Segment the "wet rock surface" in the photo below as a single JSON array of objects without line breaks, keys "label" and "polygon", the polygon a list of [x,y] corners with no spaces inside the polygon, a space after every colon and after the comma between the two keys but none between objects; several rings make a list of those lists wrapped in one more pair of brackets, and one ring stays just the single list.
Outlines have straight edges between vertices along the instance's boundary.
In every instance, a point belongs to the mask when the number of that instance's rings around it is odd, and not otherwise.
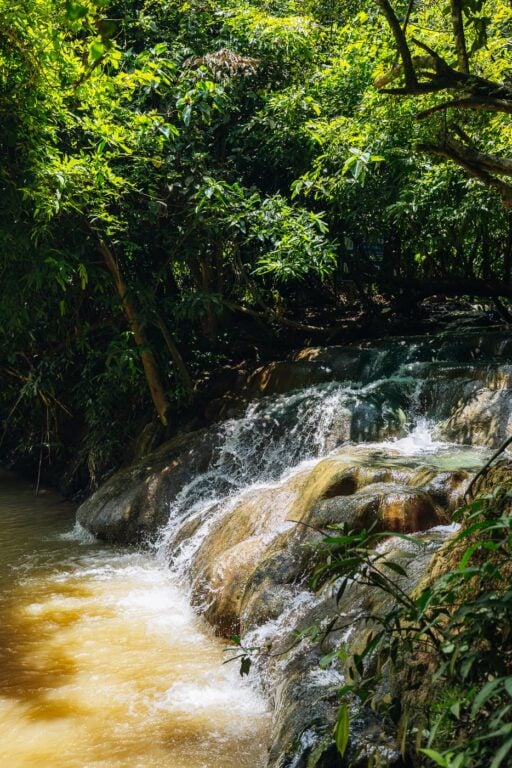
[{"label": "wet rock surface", "polygon": [[167,442],[156,451],[140,460],[135,464],[116,473],[79,507],[76,519],[92,533],[102,539],[115,543],[129,543],[136,542],[166,523],[168,514],[167,508],[168,500],[174,497],[194,473],[200,473],[208,467],[213,455],[213,445],[211,435],[204,431],[179,436]]}]

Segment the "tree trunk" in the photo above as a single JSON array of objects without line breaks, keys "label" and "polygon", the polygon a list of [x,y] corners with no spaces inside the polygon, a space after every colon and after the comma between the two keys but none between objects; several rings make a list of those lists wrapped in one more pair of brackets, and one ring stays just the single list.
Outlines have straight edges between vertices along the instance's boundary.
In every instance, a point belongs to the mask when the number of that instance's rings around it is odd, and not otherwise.
[{"label": "tree trunk", "polygon": [[155,357],[148,344],[144,331],[140,322],[135,304],[128,296],[128,288],[118,264],[107,244],[103,239],[99,239],[99,248],[106,265],[114,280],[116,291],[120,299],[123,310],[133,334],[136,345],[139,349],[146,380],[156,411],[161,422],[165,427],[168,423],[169,404],[162,384]]},{"label": "tree trunk", "polygon": [[469,63],[466,45],[461,0],[451,0],[451,12],[452,24],[455,40],[458,65],[458,69],[465,74],[469,74]]}]

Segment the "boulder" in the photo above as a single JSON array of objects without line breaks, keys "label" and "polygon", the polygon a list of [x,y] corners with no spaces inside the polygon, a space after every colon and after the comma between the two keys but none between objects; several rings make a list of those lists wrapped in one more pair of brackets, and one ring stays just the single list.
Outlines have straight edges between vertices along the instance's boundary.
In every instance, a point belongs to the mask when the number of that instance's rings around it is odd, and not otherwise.
[{"label": "boulder", "polygon": [[484,388],[479,388],[469,397],[460,399],[456,407],[448,419],[438,425],[435,435],[442,439],[457,443],[472,445],[482,445],[494,448],[498,447],[512,432],[512,396],[509,390],[496,390]]},{"label": "boulder", "polygon": [[154,534],[167,521],[170,503],[190,480],[207,468],[212,457],[214,446],[212,433],[205,430],[180,435],[162,445],[158,450],[143,458],[133,465],[117,472],[109,479],[78,508],[77,515],[78,522],[100,539],[117,543],[131,543],[139,541],[146,536]]}]

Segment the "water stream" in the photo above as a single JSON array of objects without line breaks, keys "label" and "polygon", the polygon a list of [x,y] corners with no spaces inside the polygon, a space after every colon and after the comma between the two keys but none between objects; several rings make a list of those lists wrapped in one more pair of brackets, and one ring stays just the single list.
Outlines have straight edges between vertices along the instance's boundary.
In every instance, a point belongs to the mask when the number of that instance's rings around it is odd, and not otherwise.
[{"label": "water stream", "polygon": [[73,523],[74,509],[49,491],[35,499],[32,488],[4,471],[0,475],[0,590],[0,766],[7,768],[254,768],[264,764],[268,718],[264,701],[248,684],[242,682],[234,665],[223,665],[224,647],[193,612],[184,593],[165,568],[147,553],[106,547]]},{"label": "water stream", "polygon": [[[35,498],[31,489],[7,473],[0,474],[0,514],[2,545],[0,560],[0,767],[13,768],[264,768],[271,740],[270,765],[291,765],[313,745],[312,708],[323,706],[324,689],[340,684],[337,670],[320,670],[313,650],[305,642],[249,682],[240,678],[236,664],[224,665],[225,648],[199,616],[203,612],[224,637],[241,627],[249,644],[286,642],[289,634],[335,610],[328,596],[311,593],[303,565],[309,522],[354,520],[370,511],[396,530],[425,531],[424,557],[411,557],[419,579],[433,552],[450,533],[449,516],[462,497],[464,484],[512,425],[512,350],[499,333],[413,342],[395,341],[380,349],[304,351],[313,360],[312,383],[254,400],[238,415],[193,434],[184,442],[181,483],[164,486],[178,459],[128,470],[87,504],[80,519],[93,530],[118,531],[152,499],[160,483],[158,522],[143,550],[103,546],[78,525],[72,528],[73,509],[48,491]],[[206,448],[209,459],[201,469],[194,469]],[[320,719],[332,717],[332,706],[326,703]],[[332,379],[317,382],[318,370]],[[269,710],[277,708],[271,727]],[[286,688],[292,678],[298,688]]]}]

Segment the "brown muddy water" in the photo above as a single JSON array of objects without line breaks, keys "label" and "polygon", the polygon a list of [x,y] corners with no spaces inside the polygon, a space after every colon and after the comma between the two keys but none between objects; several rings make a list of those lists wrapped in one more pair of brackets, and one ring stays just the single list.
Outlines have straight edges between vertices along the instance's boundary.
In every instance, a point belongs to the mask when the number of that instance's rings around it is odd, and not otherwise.
[{"label": "brown muddy water", "polygon": [[189,607],[186,592],[149,553],[104,546],[74,525],[74,508],[47,490],[36,498],[30,485],[8,473],[0,470],[0,767],[7,768],[255,768],[265,764],[268,717],[265,703],[254,688],[242,681],[234,664],[223,665],[224,647]]}]

